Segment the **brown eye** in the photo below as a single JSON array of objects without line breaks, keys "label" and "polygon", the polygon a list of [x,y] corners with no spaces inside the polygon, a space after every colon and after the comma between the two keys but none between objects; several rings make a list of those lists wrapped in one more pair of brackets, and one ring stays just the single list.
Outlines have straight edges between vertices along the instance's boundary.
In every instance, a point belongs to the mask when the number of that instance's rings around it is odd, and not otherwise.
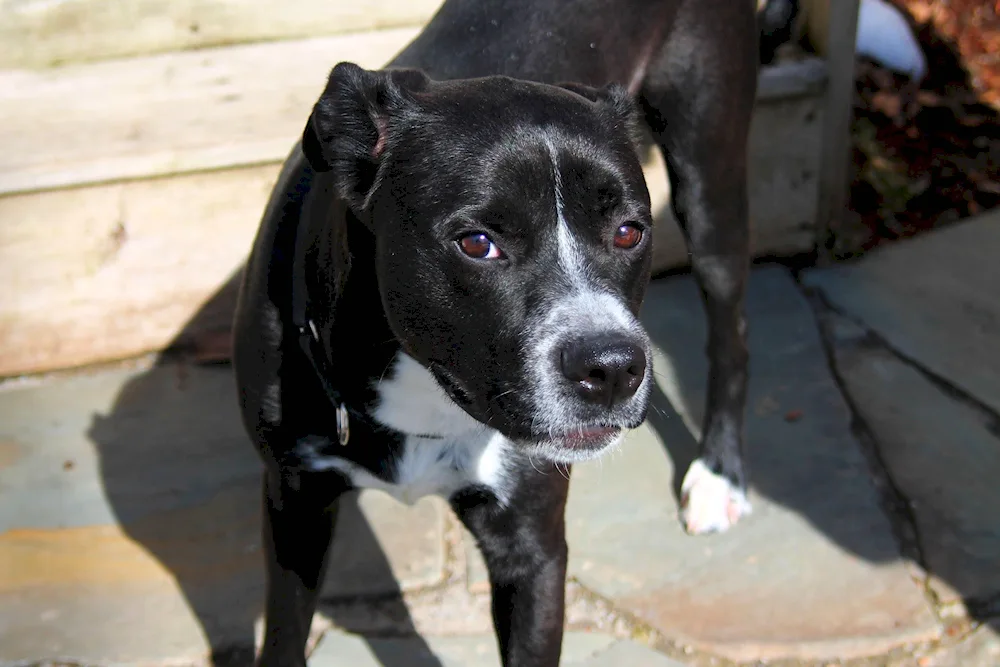
[{"label": "brown eye", "polygon": [[462,252],[469,257],[476,259],[498,259],[504,256],[497,245],[485,234],[481,233],[474,233],[464,236],[458,240],[458,244]]},{"label": "brown eye", "polygon": [[624,249],[631,249],[636,247],[642,239],[643,231],[633,224],[624,224],[617,229],[614,236],[614,245],[619,248]]}]

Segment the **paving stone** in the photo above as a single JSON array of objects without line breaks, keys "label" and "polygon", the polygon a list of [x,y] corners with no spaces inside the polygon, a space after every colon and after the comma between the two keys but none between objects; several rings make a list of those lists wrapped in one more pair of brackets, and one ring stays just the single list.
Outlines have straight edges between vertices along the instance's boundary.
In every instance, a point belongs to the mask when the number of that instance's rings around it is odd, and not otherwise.
[{"label": "paving stone", "polygon": [[621,667],[626,665],[630,667],[683,667],[682,663],[676,661],[632,641],[618,641],[609,648],[588,659],[581,663],[581,667]]},{"label": "paving stone", "polygon": [[1000,283],[1000,264],[995,260],[1000,243],[1000,212],[992,212],[964,222],[880,249],[857,263],[841,265],[805,272],[804,284],[819,288],[832,305],[876,331],[898,351],[1000,413],[1000,357],[997,353],[997,341],[1000,337],[1000,301],[997,297],[997,287]]},{"label": "paving stone", "polygon": [[995,509],[1000,506],[1000,437],[992,430],[989,417],[944,392],[919,371],[882,346],[867,341],[864,332],[838,316],[828,318],[837,367],[849,395],[876,440],[880,455],[896,487],[911,503],[922,553],[931,574],[935,593],[943,600],[986,599],[1000,592],[1000,528]]},{"label": "paving stone", "polygon": [[[750,401],[747,430],[754,513],[726,534],[688,537],[677,520],[677,486],[697,447],[689,426],[700,424],[706,371],[704,316],[693,281],[688,276],[654,281],[642,315],[659,350],[654,363],[658,387],[648,426],[636,431],[616,453],[602,460],[575,467],[568,513],[571,577],[656,627],[668,637],[736,660],[869,655],[903,643],[937,637],[935,618],[900,556],[888,521],[879,508],[867,466],[850,431],[850,414],[830,375],[811,310],[786,270],[770,267],[753,271],[748,298],[751,357]],[[665,397],[673,397],[676,413]]]},{"label": "paving stone", "polygon": [[[253,625],[263,602],[263,564],[259,538],[260,464],[240,424],[231,371],[227,368],[166,366],[108,371],[4,388],[0,393],[0,645],[0,662],[65,656],[85,662],[191,660],[206,656],[209,645],[219,648],[253,645]],[[423,503],[412,509],[364,493],[359,501],[348,499],[337,534],[342,536],[331,567],[329,595],[380,593],[391,587],[416,588],[443,578],[443,524],[439,504]]]},{"label": "paving stone", "polygon": [[[995,621],[977,629],[968,636],[931,651],[918,653],[916,664],[920,667],[997,667],[1000,663],[1000,621]],[[913,663],[912,659],[907,661],[892,662],[888,667],[910,667]]]},{"label": "paving stone", "polygon": [[[496,640],[492,634],[461,637],[367,638],[332,631],[324,637],[309,659],[309,667],[501,667]],[[613,637],[601,634],[570,632],[564,636],[562,664],[568,666],[577,665],[590,667],[589,657],[605,649],[615,641]],[[633,667],[645,667],[646,663],[616,663]],[[658,667],[659,663],[650,662],[648,667]],[[602,665],[611,663],[594,663]]]},{"label": "paving stone", "polygon": [[231,378],[220,370],[182,372],[171,366],[147,370],[102,372],[0,393],[0,440],[14,443],[21,455],[0,473],[4,502],[0,504],[0,659],[74,658],[84,662],[196,659],[206,654],[208,637],[218,646],[252,642],[252,623],[262,595],[257,515],[259,466],[238,423]]},{"label": "paving stone", "polygon": [[353,492],[343,499],[335,535],[330,569],[322,591],[323,598],[381,595],[402,590],[408,591],[441,583],[445,576],[444,515],[450,511],[442,499],[428,497],[409,507],[381,492],[364,491],[356,501]]},{"label": "paving stone", "polygon": [[476,544],[475,539],[469,531],[463,528],[463,546],[466,570],[466,580],[469,591],[475,593],[489,592],[490,588],[489,576],[486,564],[481,552]]}]

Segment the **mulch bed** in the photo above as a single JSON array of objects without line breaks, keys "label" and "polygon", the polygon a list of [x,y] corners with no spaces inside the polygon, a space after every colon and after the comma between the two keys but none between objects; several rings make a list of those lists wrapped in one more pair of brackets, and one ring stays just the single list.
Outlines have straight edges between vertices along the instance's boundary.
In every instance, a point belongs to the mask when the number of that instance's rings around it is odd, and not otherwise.
[{"label": "mulch bed", "polygon": [[851,213],[835,231],[832,250],[837,257],[853,257],[884,243],[935,228],[1000,205],[1000,2],[989,0],[896,0],[897,5],[909,11],[928,62],[928,75],[917,89],[904,78],[869,62],[858,62],[856,81],[854,138],[855,177],[851,190]]}]

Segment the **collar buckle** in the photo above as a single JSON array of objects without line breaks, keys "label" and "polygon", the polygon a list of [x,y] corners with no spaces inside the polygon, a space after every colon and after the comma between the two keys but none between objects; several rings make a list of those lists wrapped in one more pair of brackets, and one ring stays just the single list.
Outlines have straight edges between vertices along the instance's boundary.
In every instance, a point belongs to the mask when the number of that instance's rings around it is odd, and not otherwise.
[{"label": "collar buckle", "polygon": [[341,446],[347,446],[350,436],[350,422],[349,415],[345,403],[338,403],[336,410],[336,417],[338,441]]}]

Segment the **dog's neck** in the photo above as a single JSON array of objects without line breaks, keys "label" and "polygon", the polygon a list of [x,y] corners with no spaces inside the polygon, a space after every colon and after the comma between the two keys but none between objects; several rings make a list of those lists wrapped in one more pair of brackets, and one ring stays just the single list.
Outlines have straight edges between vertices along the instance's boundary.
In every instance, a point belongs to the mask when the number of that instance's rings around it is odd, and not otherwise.
[{"label": "dog's neck", "polygon": [[[364,412],[374,397],[372,386],[389,365],[399,349],[382,311],[374,260],[375,240],[371,231],[341,202],[334,200],[334,205],[322,210],[304,210],[294,249],[292,292],[292,321],[300,337],[299,342],[334,405],[341,401],[355,412]],[[326,184],[319,178],[317,184],[321,190]]]},{"label": "dog's neck", "polygon": [[[308,318],[319,330],[328,331],[336,320],[335,315],[338,303],[346,291],[352,265],[352,259],[349,241],[353,235],[357,253],[364,253],[369,249],[361,247],[365,240],[362,236],[363,229],[351,229],[362,226],[341,199],[323,196],[333,187],[327,174],[315,174],[311,194],[304,205],[294,245],[292,302],[293,316],[296,326],[303,325]],[[324,200],[332,203],[325,207],[321,204]]]}]

